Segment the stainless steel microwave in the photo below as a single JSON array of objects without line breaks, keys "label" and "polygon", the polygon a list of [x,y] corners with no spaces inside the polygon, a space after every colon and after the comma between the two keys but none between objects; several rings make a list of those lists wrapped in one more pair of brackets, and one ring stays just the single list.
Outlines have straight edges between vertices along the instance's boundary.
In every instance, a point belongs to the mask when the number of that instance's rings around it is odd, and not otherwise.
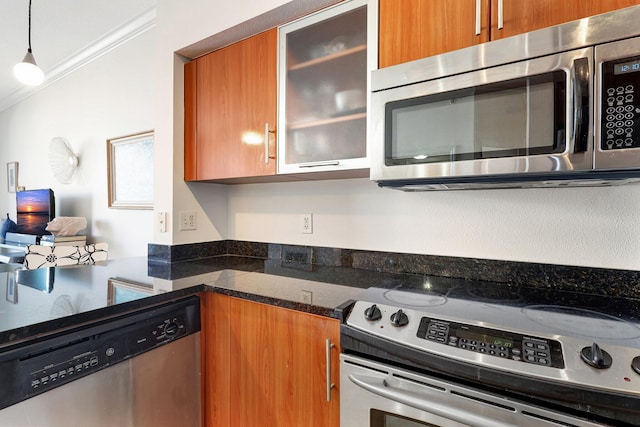
[{"label": "stainless steel microwave", "polygon": [[640,5],[545,29],[375,71],[372,75],[371,114],[371,178],[381,186],[411,191],[447,189],[621,184],[640,180],[640,25]]}]

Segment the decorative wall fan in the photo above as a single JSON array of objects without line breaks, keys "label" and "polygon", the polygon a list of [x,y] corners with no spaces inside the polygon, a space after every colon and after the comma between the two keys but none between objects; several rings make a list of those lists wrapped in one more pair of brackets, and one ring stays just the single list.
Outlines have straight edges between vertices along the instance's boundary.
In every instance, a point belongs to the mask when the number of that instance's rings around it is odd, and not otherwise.
[{"label": "decorative wall fan", "polygon": [[52,172],[59,182],[65,184],[69,184],[78,166],[79,162],[78,155],[73,152],[67,140],[61,137],[54,137],[51,141],[49,147],[49,161]]}]

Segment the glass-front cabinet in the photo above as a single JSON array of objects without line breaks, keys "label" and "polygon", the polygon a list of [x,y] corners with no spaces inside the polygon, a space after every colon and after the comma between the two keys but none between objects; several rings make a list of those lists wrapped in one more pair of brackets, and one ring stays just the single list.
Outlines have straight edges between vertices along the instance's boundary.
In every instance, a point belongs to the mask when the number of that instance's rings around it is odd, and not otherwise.
[{"label": "glass-front cabinet", "polygon": [[377,67],[377,27],[372,8],[378,8],[366,0],[349,0],[279,28],[279,44],[278,173],[324,172],[346,170],[366,170],[369,166],[367,158],[367,114],[370,71]]}]

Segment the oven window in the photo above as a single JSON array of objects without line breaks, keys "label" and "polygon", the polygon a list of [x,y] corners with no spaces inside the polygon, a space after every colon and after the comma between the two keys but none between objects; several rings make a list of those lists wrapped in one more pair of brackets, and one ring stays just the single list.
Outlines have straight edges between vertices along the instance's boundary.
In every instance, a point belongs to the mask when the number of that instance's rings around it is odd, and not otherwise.
[{"label": "oven window", "polygon": [[560,153],[566,149],[566,84],[567,74],[561,70],[553,72],[464,89],[386,103],[385,122],[385,156],[387,165],[415,164]]},{"label": "oven window", "polygon": [[371,408],[370,413],[371,427],[422,427],[426,426],[431,427],[439,427],[433,424],[422,422],[382,411]]}]

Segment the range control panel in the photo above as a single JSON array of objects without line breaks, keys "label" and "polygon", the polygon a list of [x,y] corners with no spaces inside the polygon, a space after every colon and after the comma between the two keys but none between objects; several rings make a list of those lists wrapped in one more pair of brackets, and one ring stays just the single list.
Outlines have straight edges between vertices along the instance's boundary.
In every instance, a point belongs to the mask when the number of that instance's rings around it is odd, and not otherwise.
[{"label": "range control panel", "polygon": [[640,56],[605,62],[602,65],[602,87],[601,150],[615,150],[640,147]]},{"label": "range control panel", "polygon": [[516,334],[509,332],[424,317],[420,321],[417,336],[420,338],[470,351],[491,356],[556,368],[564,368],[561,345],[557,341],[531,336]]}]

